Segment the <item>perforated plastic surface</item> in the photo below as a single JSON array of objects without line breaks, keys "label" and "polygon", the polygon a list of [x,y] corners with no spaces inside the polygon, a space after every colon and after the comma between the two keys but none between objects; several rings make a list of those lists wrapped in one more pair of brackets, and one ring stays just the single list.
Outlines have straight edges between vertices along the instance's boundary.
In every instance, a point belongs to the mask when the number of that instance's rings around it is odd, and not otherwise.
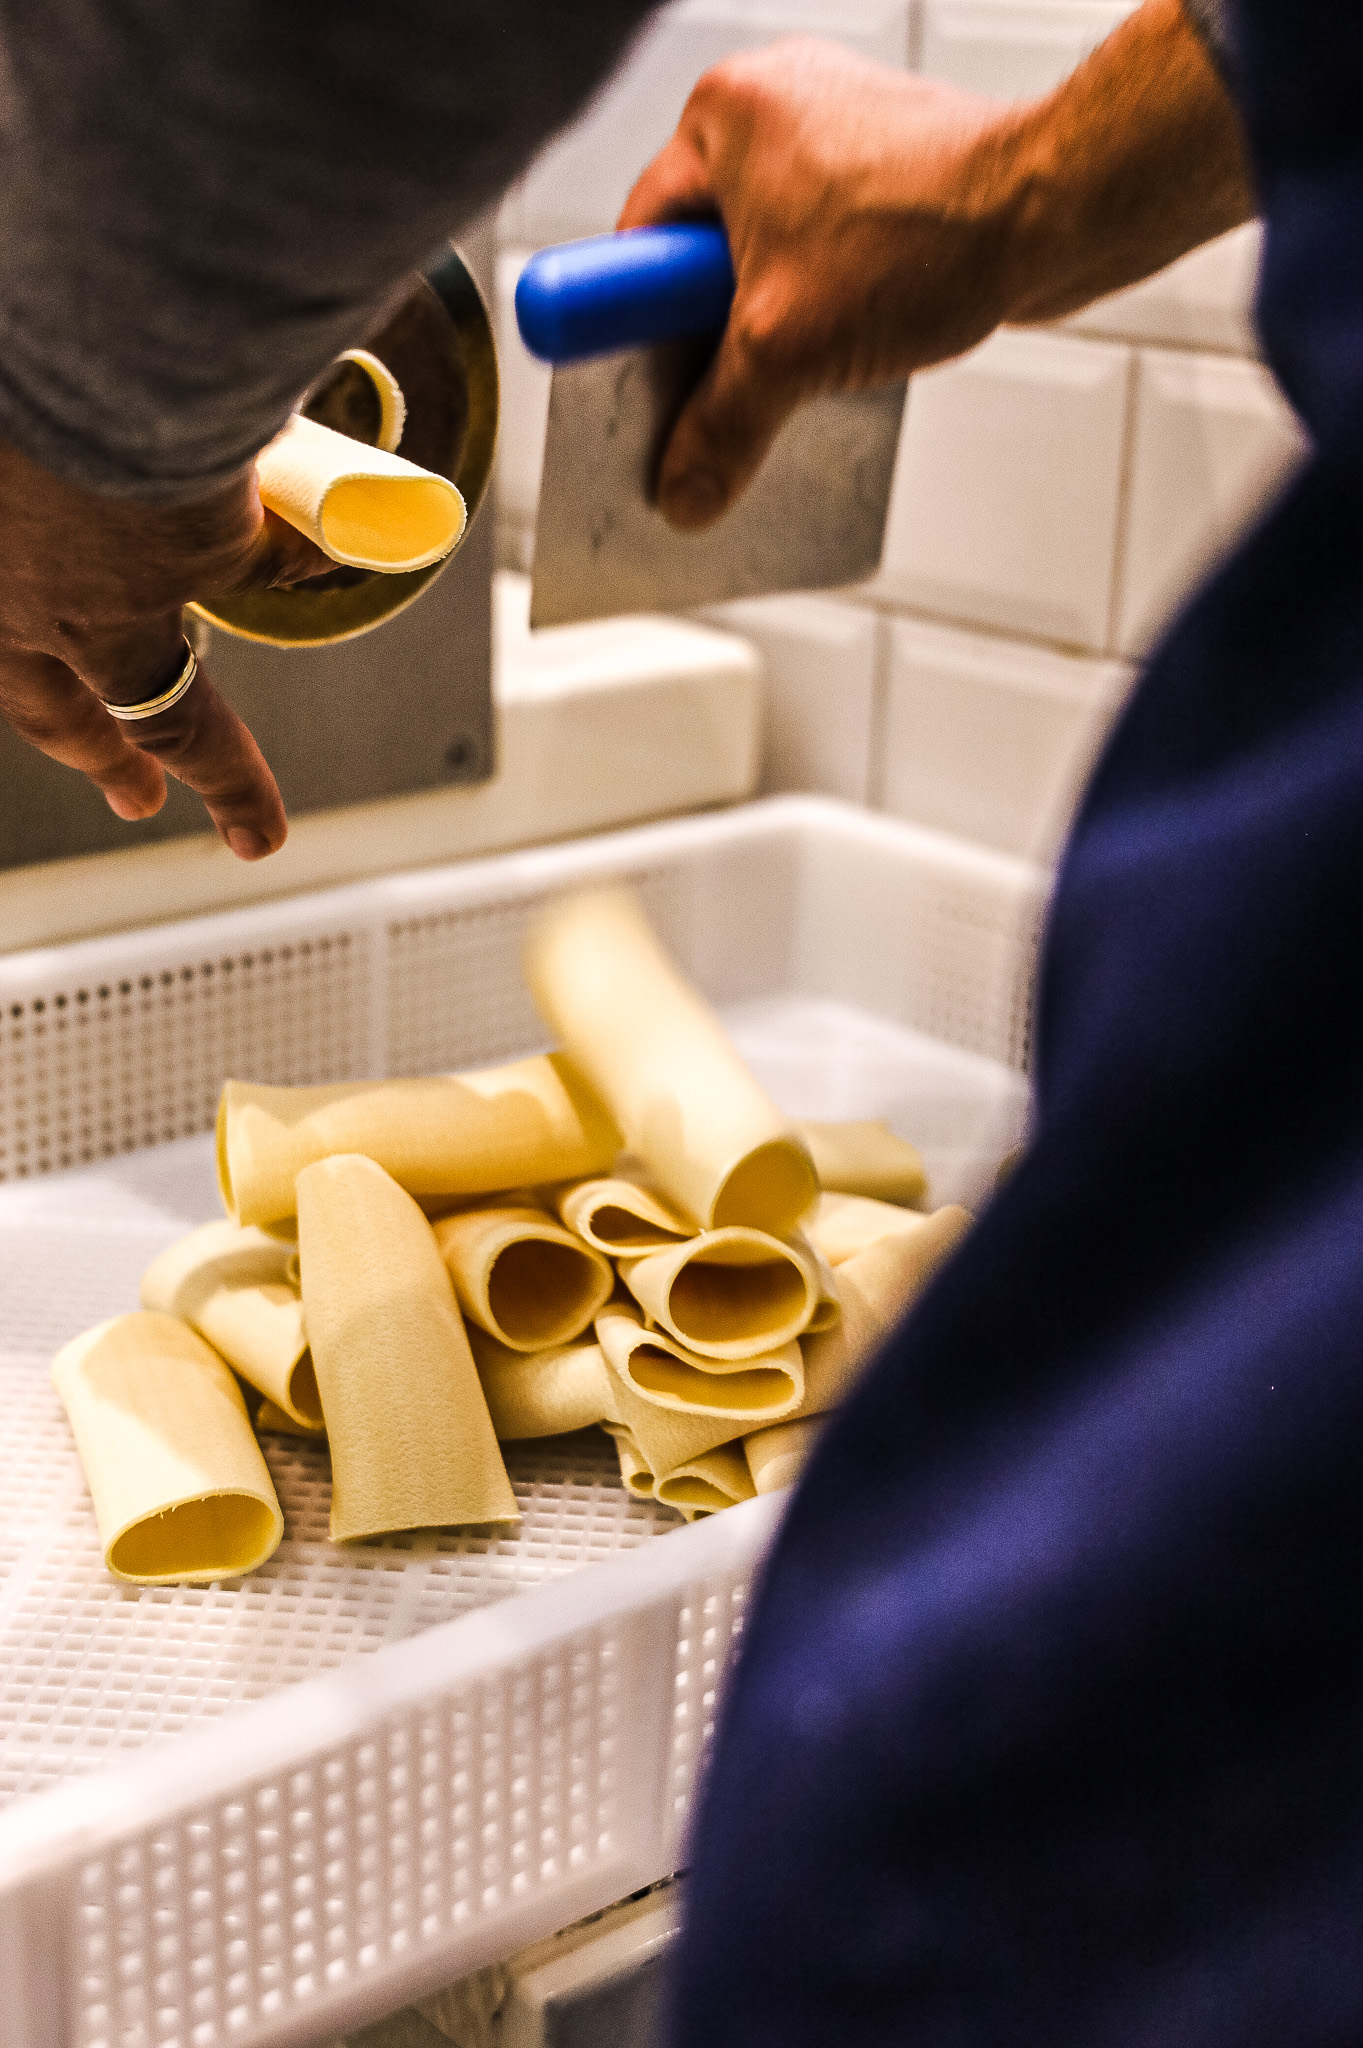
[{"label": "perforated plastic surface", "polygon": [[208,2048],[317,2039],[504,1953],[674,1867],[683,1818],[773,1503],[758,1502],[686,1531],[669,1511],[624,1494],[609,1444],[595,1433],[511,1453],[523,1526],[503,1538],[432,1533],[340,1551],[326,1540],[326,1452],[289,1438],[267,1444],[288,1526],[282,1549],[254,1578],[207,1588],[128,1589],[105,1576],[84,1484],[46,1369],[57,1346],[96,1320],[134,1305],[139,1274],[160,1248],[219,1208],[206,1133],[225,1074],[297,1080],[436,1069],[509,1057],[543,1042],[517,970],[520,931],[545,895],[598,875],[633,879],[669,942],[726,1014],[752,1064],[792,1114],[885,1116],[923,1146],[938,1199],[978,1198],[1022,1126],[1028,983],[1043,886],[1035,871],[822,802],[790,802],[374,884],[0,963],[6,1037],[0,1063],[0,1647],[0,1797],[58,1787],[0,1815],[0,1947],[9,1975],[8,2048]]}]

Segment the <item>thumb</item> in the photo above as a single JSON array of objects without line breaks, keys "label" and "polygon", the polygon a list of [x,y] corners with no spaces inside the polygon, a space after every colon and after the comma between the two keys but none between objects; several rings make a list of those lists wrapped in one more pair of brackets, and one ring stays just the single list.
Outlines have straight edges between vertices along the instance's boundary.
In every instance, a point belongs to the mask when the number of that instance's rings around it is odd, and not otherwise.
[{"label": "thumb", "polygon": [[685,531],[699,531],[715,523],[739,497],[755,475],[777,435],[803,395],[803,381],[768,341],[755,332],[737,298],[720,344],[709,369],[674,424],[659,471],[657,490],[658,506],[671,525]]}]

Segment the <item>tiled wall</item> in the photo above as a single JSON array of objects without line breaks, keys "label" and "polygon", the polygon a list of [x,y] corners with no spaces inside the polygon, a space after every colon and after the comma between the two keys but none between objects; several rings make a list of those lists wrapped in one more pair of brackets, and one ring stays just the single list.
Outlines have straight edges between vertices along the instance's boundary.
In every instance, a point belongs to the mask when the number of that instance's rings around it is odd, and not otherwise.
[{"label": "tiled wall", "polygon": [[[1270,494],[1303,447],[1299,427],[1256,355],[1250,315],[1258,231],[1247,227],[1052,330],[1002,331],[961,361],[917,377],[911,386],[881,570],[866,586],[834,597],[801,595],[727,605],[711,615],[758,643],[769,669],[764,787],[823,789],[1004,848],[1048,859],[1057,847],[1086,771],[1160,625]],[[548,381],[516,339],[510,296],[526,252],[548,241],[609,228],[634,176],[669,133],[695,76],[724,53],[797,29],[834,37],[870,55],[1006,98],[1043,91],[1058,80],[1130,10],[1118,0],[841,0],[679,0],[644,38],[627,69],[571,134],[548,151],[504,206],[498,295],[506,407],[499,471],[500,549],[507,565],[529,566]]]}]

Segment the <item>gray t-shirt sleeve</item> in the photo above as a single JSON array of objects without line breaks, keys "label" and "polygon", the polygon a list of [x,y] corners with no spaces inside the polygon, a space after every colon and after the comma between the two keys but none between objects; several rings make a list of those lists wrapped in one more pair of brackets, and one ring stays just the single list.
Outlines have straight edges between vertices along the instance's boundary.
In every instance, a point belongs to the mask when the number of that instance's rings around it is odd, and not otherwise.
[{"label": "gray t-shirt sleeve", "polygon": [[210,0],[0,0],[0,435],[54,474],[97,492],[161,503],[189,500],[238,473],[280,426],[305,386],[338,350],[356,340],[401,278],[489,205],[609,71],[650,9],[648,0],[594,0],[587,8],[540,0]]}]

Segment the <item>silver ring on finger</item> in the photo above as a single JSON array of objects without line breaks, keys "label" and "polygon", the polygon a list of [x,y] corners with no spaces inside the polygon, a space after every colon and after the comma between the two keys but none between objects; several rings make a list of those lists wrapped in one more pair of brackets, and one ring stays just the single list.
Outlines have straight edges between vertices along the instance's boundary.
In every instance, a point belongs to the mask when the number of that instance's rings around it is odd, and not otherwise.
[{"label": "silver ring on finger", "polygon": [[110,715],[123,722],[139,721],[158,715],[168,710],[182,699],[193,684],[198,671],[198,658],[187,637],[184,642],[187,657],[183,667],[172,684],[154,696],[131,704],[116,704],[103,700]]}]

